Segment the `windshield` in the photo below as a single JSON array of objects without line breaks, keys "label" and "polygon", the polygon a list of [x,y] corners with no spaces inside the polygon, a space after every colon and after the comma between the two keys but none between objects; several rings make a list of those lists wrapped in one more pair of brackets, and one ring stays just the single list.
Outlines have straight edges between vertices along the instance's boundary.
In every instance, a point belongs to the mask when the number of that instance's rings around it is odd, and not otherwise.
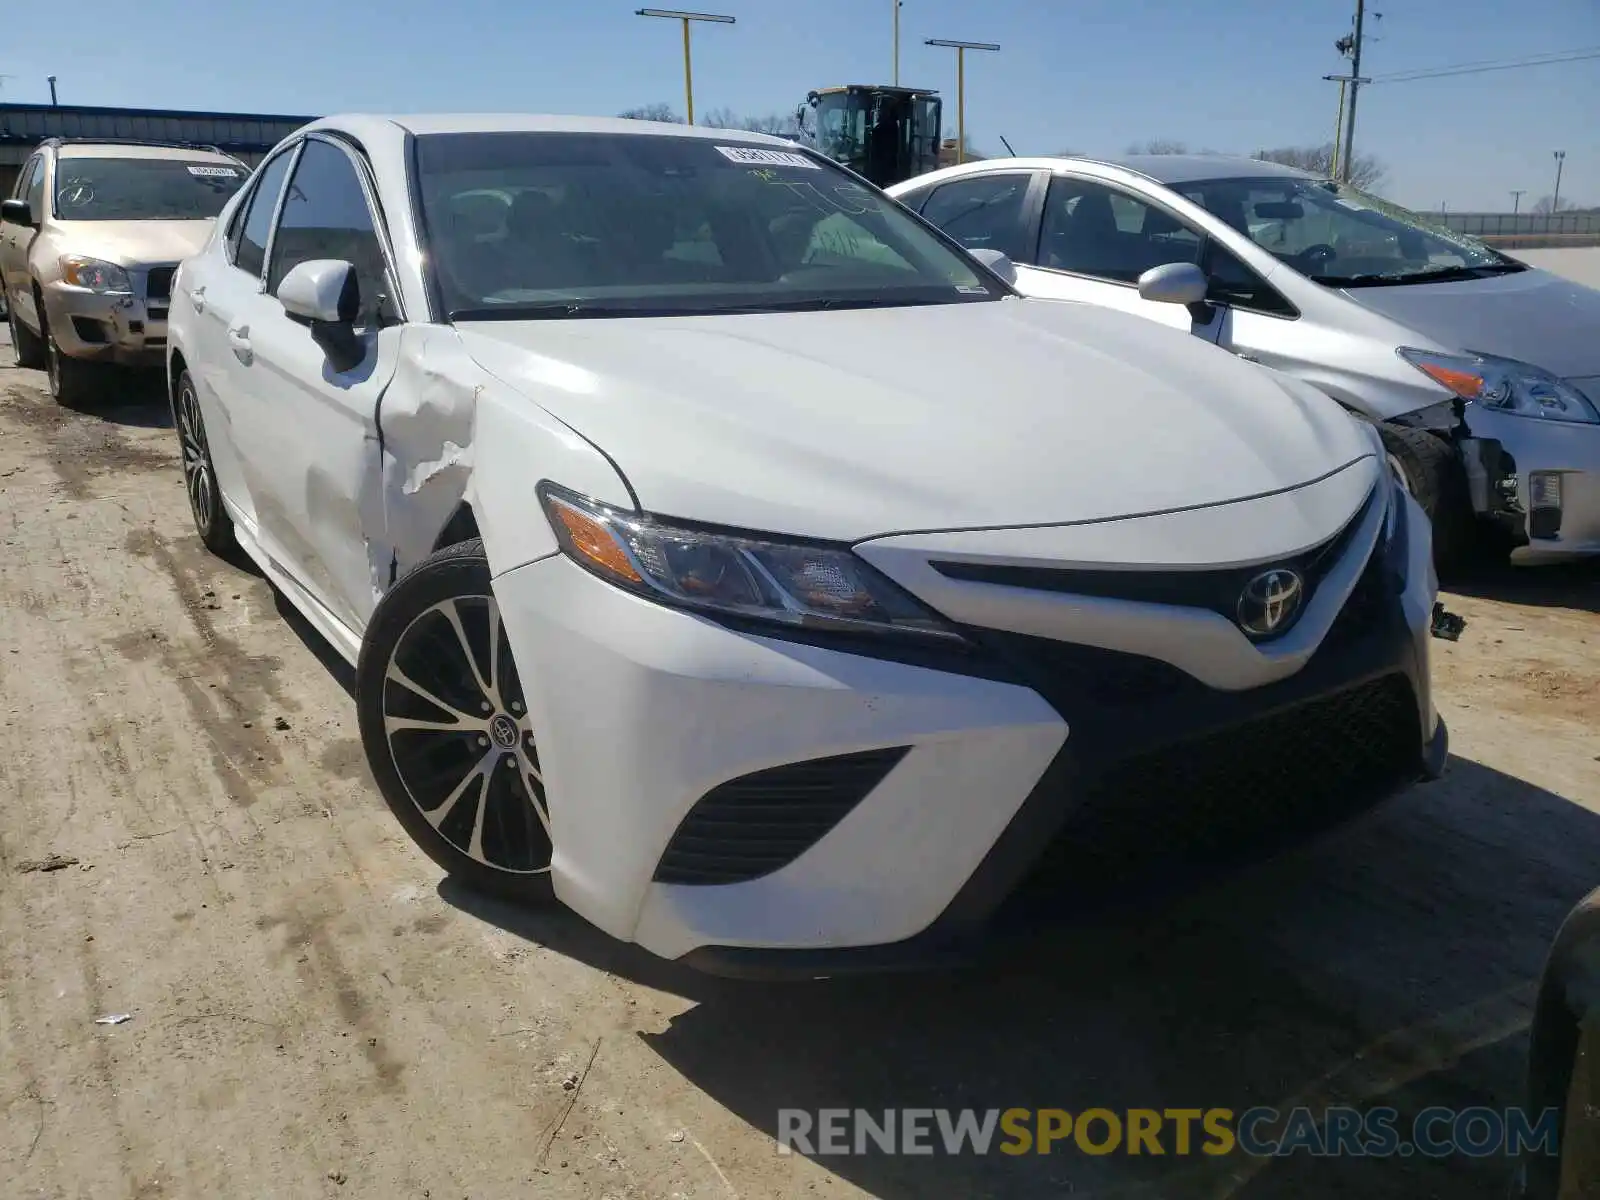
[{"label": "windshield", "polygon": [[242,186],[248,174],[245,168],[215,161],[170,159],[64,157],[56,165],[54,213],[59,219],[70,221],[149,220],[196,220],[216,217],[229,198]]},{"label": "windshield", "polygon": [[1331,286],[1378,285],[1504,273],[1525,268],[1477,241],[1358,189],[1324,180],[1270,177],[1225,179],[1176,184],[1173,188],[1250,237],[1258,245],[1314,281]]},{"label": "windshield", "polygon": [[543,316],[667,315],[983,301],[1007,292],[893,201],[814,155],[673,135],[516,133],[425,134],[417,142],[418,188],[444,304],[454,319]]}]

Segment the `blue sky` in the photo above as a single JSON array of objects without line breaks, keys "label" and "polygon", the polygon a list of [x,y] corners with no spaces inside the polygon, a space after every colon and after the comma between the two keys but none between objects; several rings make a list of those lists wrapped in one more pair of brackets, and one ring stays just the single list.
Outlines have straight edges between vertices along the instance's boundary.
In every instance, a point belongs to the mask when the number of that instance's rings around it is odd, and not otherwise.
[{"label": "blue sky", "polygon": [[[68,20],[50,3],[8,5],[0,59],[0,99],[47,100],[46,74],[58,74],[62,102],[309,114],[346,110],[495,110],[612,114],[625,107],[663,100],[682,108],[681,42],[677,24],[637,17],[627,0],[395,0],[359,6],[328,0],[196,4],[180,0],[75,0]],[[1336,115],[1336,87],[1320,77],[1345,69],[1332,43],[1349,29],[1352,0],[904,0],[901,82],[943,89],[954,130],[954,53],[923,46],[927,36],[999,42],[1001,54],[968,54],[968,132],[980,150],[999,153],[1001,134],[1020,152],[1121,152],[1134,140],[1170,138],[1230,152],[1329,140]],[[1552,189],[1555,147],[1568,150],[1562,195],[1600,205],[1600,64],[1596,61],[1367,88],[1360,101],[1357,143],[1389,164],[1384,193],[1416,208],[1503,208],[1513,187],[1525,189],[1524,206]],[[889,82],[892,64],[892,0],[707,0],[703,7],[737,16],[736,26],[698,26],[695,38],[696,106],[762,113],[791,110],[811,87],[841,82]],[[1363,70],[1369,75],[1600,45],[1600,0],[1371,0],[1379,13]]]}]

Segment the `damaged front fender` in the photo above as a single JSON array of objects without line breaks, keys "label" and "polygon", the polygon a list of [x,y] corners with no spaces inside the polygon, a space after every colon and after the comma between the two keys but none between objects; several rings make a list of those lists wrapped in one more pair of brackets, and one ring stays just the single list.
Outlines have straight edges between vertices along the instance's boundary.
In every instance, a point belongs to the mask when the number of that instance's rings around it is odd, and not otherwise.
[{"label": "damaged front fender", "polygon": [[409,325],[403,331],[398,367],[380,402],[377,418],[381,469],[377,476],[379,494],[368,499],[368,557],[374,601],[437,547],[441,535],[464,504],[470,507],[495,575],[556,552],[557,544],[538,503],[534,487],[545,478],[620,507],[632,507],[632,496],[618,471],[598,449],[540,407],[537,401],[492,376],[467,354],[453,328],[436,325]]}]

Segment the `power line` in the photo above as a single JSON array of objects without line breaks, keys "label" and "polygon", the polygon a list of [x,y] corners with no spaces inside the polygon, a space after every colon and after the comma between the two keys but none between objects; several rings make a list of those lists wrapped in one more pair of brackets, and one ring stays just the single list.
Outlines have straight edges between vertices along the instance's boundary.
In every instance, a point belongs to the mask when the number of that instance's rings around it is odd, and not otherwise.
[{"label": "power line", "polygon": [[1397,72],[1373,77],[1371,82],[1375,84],[1460,76],[1503,70],[1518,69],[1600,59],[1600,47],[1589,47],[1508,60],[1492,60]]}]

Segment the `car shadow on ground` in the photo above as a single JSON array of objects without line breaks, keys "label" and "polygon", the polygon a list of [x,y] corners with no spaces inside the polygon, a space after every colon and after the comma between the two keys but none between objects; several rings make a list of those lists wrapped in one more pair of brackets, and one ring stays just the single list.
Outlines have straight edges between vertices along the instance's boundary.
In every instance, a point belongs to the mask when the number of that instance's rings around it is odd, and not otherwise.
[{"label": "car shadow on ground", "polygon": [[112,424],[140,428],[172,429],[173,425],[171,408],[165,389],[165,377],[161,371],[106,370],[96,396],[78,408],[80,413]]},{"label": "car shadow on ground", "polygon": [[1600,614],[1600,557],[1587,560],[1539,566],[1513,567],[1507,563],[1470,569],[1442,584],[1447,590],[1462,595],[1526,606],[1564,608]]},{"label": "car shadow on ground", "polygon": [[[746,983],[708,978],[613,941],[566,912],[532,913],[483,899],[446,880],[442,898],[484,920],[607,971],[696,1002],[663,1032],[636,1035],[684,1077],[756,1128],[776,1138],[779,1109],[975,1108],[1152,1109],[1350,1104],[1395,1106],[1400,1129],[1426,1105],[1519,1105],[1527,1012],[1548,943],[1569,907],[1600,879],[1600,814],[1472,761],[1454,758],[1444,781],[1418,788],[1327,836],[1153,907],[1115,911],[1009,942],[965,970],[788,984]],[[1281,1159],[1174,1155],[1092,1157],[1062,1143],[1049,1155],[854,1155],[819,1159],[828,1170],[875,1195],[895,1198],[1074,1195],[1220,1199],[1449,1196],[1456,1200],[1502,1198],[1510,1169],[1504,1157]]]}]

